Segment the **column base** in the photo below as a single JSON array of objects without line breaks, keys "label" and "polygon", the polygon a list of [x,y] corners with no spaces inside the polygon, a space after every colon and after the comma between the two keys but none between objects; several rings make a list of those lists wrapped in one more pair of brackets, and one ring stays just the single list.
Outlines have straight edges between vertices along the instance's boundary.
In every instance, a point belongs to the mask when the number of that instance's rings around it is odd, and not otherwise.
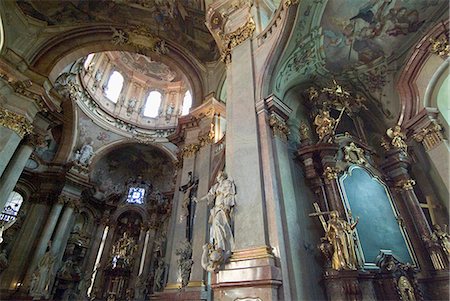
[{"label": "column base", "polygon": [[178,301],[187,300],[208,300],[208,292],[206,291],[206,287],[203,282],[195,281],[189,283],[187,287],[181,289],[181,283],[174,283],[168,284],[163,292],[156,292],[150,296],[150,300],[171,300],[175,301],[180,300]]},{"label": "column base", "polygon": [[232,301],[241,299],[260,300],[278,300],[278,289],[282,283],[281,270],[275,266],[275,261],[273,256],[267,247],[235,251],[232,256],[230,262],[225,265],[224,269],[211,275],[213,296],[214,300]]},{"label": "column base", "polygon": [[327,296],[328,300],[361,300],[361,290],[358,279],[359,272],[356,270],[344,270],[338,271],[329,269],[324,272],[324,278],[326,289]]}]

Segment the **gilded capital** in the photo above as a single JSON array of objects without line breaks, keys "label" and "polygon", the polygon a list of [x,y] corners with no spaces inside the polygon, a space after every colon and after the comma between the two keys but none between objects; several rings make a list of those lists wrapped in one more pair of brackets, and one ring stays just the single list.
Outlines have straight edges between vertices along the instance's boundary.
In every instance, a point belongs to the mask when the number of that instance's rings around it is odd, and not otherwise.
[{"label": "gilded capital", "polygon": [[182,147],[180,151],[180,157],[182,158],[187,157],[191,157],[195,155],[199,150],[200,148],[200,144],[198,143],[191,143],[193,144],[188,144]]},{"label": "gilded capital", "polygon": [[0,125],[9,129],[13,131],[22,138],[26,135],[32,133],[33,127],[31,123],[26,118],[26,117],[10,111],[0,107]]},{"label": "gilded capital", "polygon": [[222,36],[222,50],[221,59],[227,63],[231,62],[231,52],[235,47],[239,45],[252,36],[254,31],[255,31],[256,27],[255,23],[252,17],[249,17],[245,24],[234,31],[226,34]]},{"label": "gilded capital", "polygon": [[273,133],[274,136],[280,138],[284,140],[287,140],[289,133],[289,128],[286,124],[285,120],[275,114],[271,114],[269,118],[269,125],[272,129]]},{"label": "gilded capital", "polygon": [[417,133],[413,135],[413,139],[418,142],[422,143],[425,148],[427,151],[432,149],[441,143],[444,139],[444,137],[442,133],[442,128],[438,121],[434,120],[433,121],[423,128]]},{"label": "gilded capital", "polygon": [[402,180],[401,180],[396,183],[396,187],[397,187],[403,190],[412,190],[414,185],[416,184],[415,180],[411,179],[404,179]]},{"label": "gilded capital", "polygon": [[338,175],[340,171],[340,169],[336,167],[331,167],[329,166],[325,168],[323,175],[329,180],[333,180],[338,178]]},{"label": "gilded capital", "polygon": [[450,49],[449,40],[447,36],[443,36],[438,39],[434,39],[432,38],[429,40],[431,44],[430,45],[429,50],[432,54],[436,54],[444,59],[448,58],[450,55]]}]

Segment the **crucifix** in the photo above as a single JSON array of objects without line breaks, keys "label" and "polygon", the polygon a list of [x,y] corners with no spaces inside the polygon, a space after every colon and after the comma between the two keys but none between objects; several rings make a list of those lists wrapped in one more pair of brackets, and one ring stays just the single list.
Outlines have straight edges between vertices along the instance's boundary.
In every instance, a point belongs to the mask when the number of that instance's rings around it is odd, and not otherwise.
[{"label": "crucifix", "polygon": [[426,199],[426,203],[420,203],[420,207],[428,210],[431,220],[432,225],[438,224],[437,223],[437,221],[435,211],[434,209],[438,209],[441,207],[438,205],[433,204],[431,196],[426,196],[425,199]]},{"label": "crucifix", "polygon": [[180,187],[179,190],[184,193],[184,196],[182,206],[182,210],[183,210],[182,214],[186,219],[186,238],[189,242],[192,240],[193,228],[195,212],[195,208],[196,204],[194,200],[195,196],[196,196],[199,180],[198,178],[193,176],[192,172],[188,172],[188,182]]},{"label": "crucifix", "polygon": [[321,213],[320,208],[317,202],[314,202],[313,204],[315,211],[314,213],[310,213],[309,216],[309,217],[318,216],[319,219],[322,225],[325,232],[326,234],[327,230],[327,224],[324,218],[324,215],[331,213],[328,211],[322,212]]}]

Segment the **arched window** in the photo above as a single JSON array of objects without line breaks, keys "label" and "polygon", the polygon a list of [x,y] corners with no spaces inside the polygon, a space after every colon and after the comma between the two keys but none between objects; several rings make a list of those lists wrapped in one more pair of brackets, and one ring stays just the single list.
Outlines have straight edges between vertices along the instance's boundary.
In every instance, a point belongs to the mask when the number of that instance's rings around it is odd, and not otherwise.
[{"label": "arched window", "polygon": [[11,192],[5,206],[0,214],[0,221],[3,221],[8,222],[12,220],[16,219],[17,216],[23,201],[23,197],[18,193],[14,191],[12,192]]},{"label": "arched window", "polygon": [[90,64],[91,63],[94,56],[94,53],[90,53],[86,58],[86,60],[85,60],[83,65],[85,70],[87,70]]},{"label": "arched window", "polygon": [[192,105],[192,97],[190,91],[187,91],[185,94],[182,107],[182,116],[189,114],[189,111]]},{"label": "arched window", "polygon": [[157,117],[158,115],[162,96],[160,92],[156,91],[151,91],[148,96],[146,101],[143,115],[146,117]]},{"label": "arched window", "polygon": [[108,81],[108,83],[105,90],[106,97],[113,102],[116,103],[118,99],[123,86],[124,79],[122,75],[118,72],[114,71],[110,77]]}]

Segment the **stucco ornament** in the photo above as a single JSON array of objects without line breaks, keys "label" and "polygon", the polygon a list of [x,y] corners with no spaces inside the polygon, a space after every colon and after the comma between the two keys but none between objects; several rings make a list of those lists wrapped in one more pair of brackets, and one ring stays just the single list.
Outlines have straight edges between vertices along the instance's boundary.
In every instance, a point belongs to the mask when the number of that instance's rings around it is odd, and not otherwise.
[{"label": "stucco ornament", "polygon": [[209,219],[210,229],[210,242],[203,246],[202,266],[205,270],[217,272],[220,266],[229,258],[234,247],[234,238],[232,230],[232,223],[233,209],[235,205],[235,199],[236,191],[234,181],[229,178],[225,172],[220,172],[217,176],[217,182],[210,189],[207,195],[200,200],[206,199],[208,201],[208,205],[211,206]]},{"label": "stucco ornament", "polygon": [[76,152],[75,156],[75,160],[81,165],[87,166],[89,165],[94,152],[93,147],[93,143],[91,140],[90,142],[86,142],[81,148],[81,149]]},{"label": "stucco ornament", "polygon": [[404,151],[405,153],[407,150],[407,145],[405,141],[406,140],[406,136],[402,131],[401,126],[397,125],[392,128],[387,129],[386,134],[391,140],[390,143],[393,148],[400,149]]},{"label": "stucco ornament", "polygon": [[364,150],[356,146],[354,142],[351,142],[350,144],[344,147],[344,153],[345,153],[344,157],[345,161],[350,162],[356,164],[365,164],[367,161],[364,155]]}]

